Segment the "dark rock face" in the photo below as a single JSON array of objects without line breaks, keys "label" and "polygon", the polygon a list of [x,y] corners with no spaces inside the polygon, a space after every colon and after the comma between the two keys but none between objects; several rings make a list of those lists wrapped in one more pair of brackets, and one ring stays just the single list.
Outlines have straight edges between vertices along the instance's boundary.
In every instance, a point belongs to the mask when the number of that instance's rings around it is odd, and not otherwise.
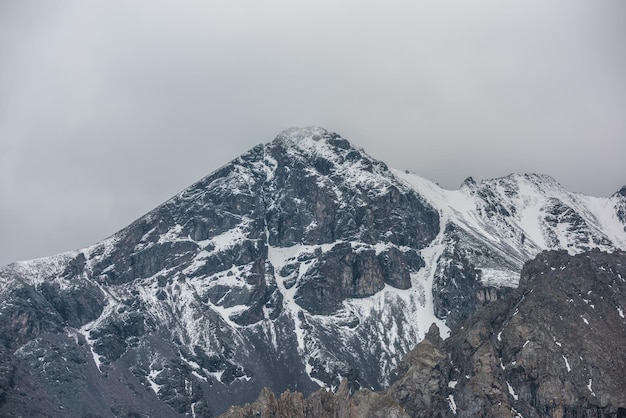
[{"label": "dark rock face", "polygon": [[626,283],[622,278],[626,272],[626,254],[619,252],[610,254],[593,251],[576,256],[561,252],[543,252],[524,267],[519,288],[502,300],[489,305],[464,324],[464,328],[444,342],[450,361],[439,362],[439,367],[446,367],[448,376],[440,382],[443,387],[455,386],[438,392],[440,398],[453,397],[458,416],[497,416],[515,411],[523,416],[620,416],[626,404],[625,386],[626,357],[621,353],[619,347],[626,343],[626,321],[623,317],[623,306],[626,302]]},{"label": "dark rock face", "polygon": [[[623,186],[619,191],[615,193],[612,197],[616,200],[615,207],[618,219],[624,224],[626,224],[626,186]],[[623,227],[624,231],[626,231],[626,226]]]},{"label": "dark rock face", "polygon": [[101,290],[93,284],[85,282],[79,282],[78,279],[76,285],[70,288],[62,289],[47,282],[43,282],[36,287],[37,292],[41,294],[45,300],[49,302],[53,309],[60,314],[65,324],[76,327],[96,319],[101,315],[103,308],[103,296]]},{"label": "dark rock face", "polygon": [[382,279],[381,268],[374,250],[367,250],[357,254],[353,252],[351,244],[347,242],[335,246],[321,257],[317,263],[309,270],[309,279],[299,287],[296,293],[296,302],[313,314],[329,314],[340,308],[343,300],[350,297],[361,297],[373,295],[384,288],[384,283]]},{"label": "dark rock face", "polygon": [[[433,325],[423,341],[400,362],[398,380],[387,390],[381,393],[364,390],[348,395],[343,385],[333,397],[323,391],[307,399],[289,392],[276,399],[270,392],[264,392],[255,403],[241,408],[231,408],[223,417],[275,416],[326,417],[344,416],[447,417],[496,417],[509,416],[540,417],[623,417],[626,413],[626,358],[623,349],[626,343],[626,322],[623,311],[626,301],[626,252],[609,254],[595,250],[572,257],[563,251],[542,253],[524,267],[520,288],[501,299],[481,309],[445,341],[440,338],[438,329]],[[320,399],[323,405],[311,409]]]},{"label": "dark rock face", "polygon": [[417,271],[424,263],[415,252],[404,253],[394,246],[378,255],[374,249],[363,249],[355,251],[347,241],[336,245],[319,257],[318,261],[310,268],[306,279],[296,291],[295,301],[309,312],[316,314],[328,314],[334,312],[340,308],[343,300],[347,298],[360,298],[373,295],[383,289],[386,283],[398,289],[407,289],[411,287],[410,271]]}]

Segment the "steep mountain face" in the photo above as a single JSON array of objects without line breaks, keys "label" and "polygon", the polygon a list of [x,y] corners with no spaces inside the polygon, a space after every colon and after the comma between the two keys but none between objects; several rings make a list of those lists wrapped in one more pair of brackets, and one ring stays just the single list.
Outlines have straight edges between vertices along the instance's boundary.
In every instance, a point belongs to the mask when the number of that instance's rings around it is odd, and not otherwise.
[{"label": "steep mountain face", "polygon": [[317,127],[287,130],[268,144],[260,145],[189,188],[108,239],[87,249],[0,268],[0,358],[0,412],[56,416],[81,415],[122,416],[141,411],[149,416],[206,415],[223,412],[228,406],[253,400],[265,385],[278,392],[293,388],[308,394],[321,386],[336,387],[344,377],[352,388],[380,389],[392,381],[400,358],[425,336],[433,321],[445,335],[481,306],[512,291],[524,262],[543,249],[566,249],[574,254],[595,247],[607,250],[626,247],[626,193],[623,189],[607,200],[568,193],[549,177],[515,175],[478,184],[468,179],[459,191],[447,191],[413,174],[391,170],[339,136]]},{"label": "steep mountain face", "polygon": [[520,287],[502,299],[486,306],[443,341],[435,324],[421,343],[404,358],[400,365],[400,377],[389,389],[381,393],[363,389],[351,395],[346,381],[336,393],[320,390],[305,400],[300,393],[285,392],[278,399],[270,391],[264,391],[254,403],[243,407],[232,408],[223,416],[242,418],[255,416],[290,417],[380,417],[622,417],[626,415],[626,356],[623,351],[626,341],[626,320],[623,315],[626,302],[626,252],[609,254],[594,250],[573,257],[564,251],[543,252],[523,269]]},{"label": "steep mountain face", "polygon": [[609,198],[597,198],[567,191],[550,176],[532,174],[516,175],[484,181],[479,184],[469,177],[458,191],[443,190],[431,182],[409,173],[394,171],[397,177],[405,181],[438,210],[445,225],[444,248],[434,279],[435,306],[437,317],[446,319],[448,326],[455,327],[485,301],[498,299],[505,289],[517,286],[519,274],[524,262],[532,258],[542,250],[566,250],[572,255],[595,248],[607,251],[626,248],[626,193],[624,188]]}]

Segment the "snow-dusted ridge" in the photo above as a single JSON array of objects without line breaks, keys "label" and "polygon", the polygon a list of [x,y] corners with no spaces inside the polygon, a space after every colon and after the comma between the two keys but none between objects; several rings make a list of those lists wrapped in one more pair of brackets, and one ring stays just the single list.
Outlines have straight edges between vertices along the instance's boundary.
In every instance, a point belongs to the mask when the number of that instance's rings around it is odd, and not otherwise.
[{"label": "snow-dusted ridge", "polygon": [[[470,178],[457,190],[447,190],[424,178],[406,171],[392,170],[397,177],[409,185],[439,211],[443,217],[477,241],[488,244],[496,252],[504,253],[513,263],[514,268],[499,268],[475,259],[475,266],[483,271],[481,279],[485,284],[493,285],[516,286],[516,279],[523,263],[541,251],[565,249],[572,255],[594,248],[609,251],[626,248],[626,232],[624,219],[619,218],[618,209],[625,199],[617,194],[607,198],[593,197],[567,191],[551,176],[534,174],[513,174],[500,178],[485,180],[477,184]],[[502,275],[502,280],[498,280],[498,275]]]}]

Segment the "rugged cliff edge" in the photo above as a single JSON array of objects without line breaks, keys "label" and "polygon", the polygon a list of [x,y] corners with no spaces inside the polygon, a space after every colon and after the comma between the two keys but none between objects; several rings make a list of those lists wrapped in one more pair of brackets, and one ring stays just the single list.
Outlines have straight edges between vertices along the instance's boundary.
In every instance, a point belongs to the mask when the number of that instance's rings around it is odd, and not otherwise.
[{"label": "rugged cliff edge", "polygon": [[287,392],[278,397],[267,391],[263,391],[255,403],[230,409],[223,417],[451,417],[626,417],[626,320],[623,313],[626,308],[626,252],[606,253],[593,250],[573,257],[562,251],[542,252],[536,259],[525,264],[521,277],[520,287],[504,298],[494,302],[481,309],[446,340],[441,339],[437,327],[433,325],[426,337],[401,361],[399,378],[390,388],[382,392],[359,390],[351,394],[346,381],[335,394],[322,389],[306,399],[300,394]]}]

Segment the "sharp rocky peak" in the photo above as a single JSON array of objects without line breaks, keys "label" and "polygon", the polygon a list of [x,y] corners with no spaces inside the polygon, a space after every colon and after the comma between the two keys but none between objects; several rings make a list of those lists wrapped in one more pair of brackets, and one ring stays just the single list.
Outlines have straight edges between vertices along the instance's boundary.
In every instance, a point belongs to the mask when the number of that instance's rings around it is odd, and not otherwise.
[{"label": "sharp rocky peak", "polygon": [[330,137],[332,134],[324,128],[316,126],[310,126],[308,127],[292,127],[283,131],[277,135],[275,141],[281,141],[296,144],[306,141],[311,141],[318,142],[323,139]]},{"label": "sharp rocky peak", "polygon": [[524,183],[539,191],[563,191],[565,190],[558,181],[549,175],[537,173],[531,173],[517,174],[513,173],[501,179],[495,179],[501,181],[506,180],[520,184]]},{"label": "sharp rocky peak", "polygon": [[613,196],[617,196],[619,197],[626,198],[626,185],[623,185],[621,189],[613,194]]},{"label": "sharp rocky peak", "polygon": [[536,173],[526,173],[522,174],[512,173],[506,176],[482,180],[480,182],[476,182],[473,177],[466,178],[461,185],[461,189],[474,189],[484,187],[492,188],[498,185],[516,185],[525,184],[539,191],[554,190],[564,190],[558,181],[549,175]]},{"label": "sharp rocky peak", "polygon": [[293,127],[285,130],[277,135],[273,142],[302,149],[310,149],[313,147],[329,147],[337,149],[348,149],[353,148],[349,141],[334,132],[329,131],[324,128],[316,126],[310,126],[308,127]]},{"label": "sharp rocky peak", "polygon": [[373,162],[387,170],[386,164],[375,160],[368,155],[361,149],[354,147],[349,141],[338,134],[319,127],[302,127],[300,128],[291,128],[284,131],[277,135],[275,139],[267,145],[270,154],[274,157],[278,154],[284,154],[288,156],[298,156],[308,161],[313,161],[322,159],[337,165],[341,165],[345,163],[349,165],[353,165],[363,160],[370,161],[365,168],[369,171],[369,167]]}]

